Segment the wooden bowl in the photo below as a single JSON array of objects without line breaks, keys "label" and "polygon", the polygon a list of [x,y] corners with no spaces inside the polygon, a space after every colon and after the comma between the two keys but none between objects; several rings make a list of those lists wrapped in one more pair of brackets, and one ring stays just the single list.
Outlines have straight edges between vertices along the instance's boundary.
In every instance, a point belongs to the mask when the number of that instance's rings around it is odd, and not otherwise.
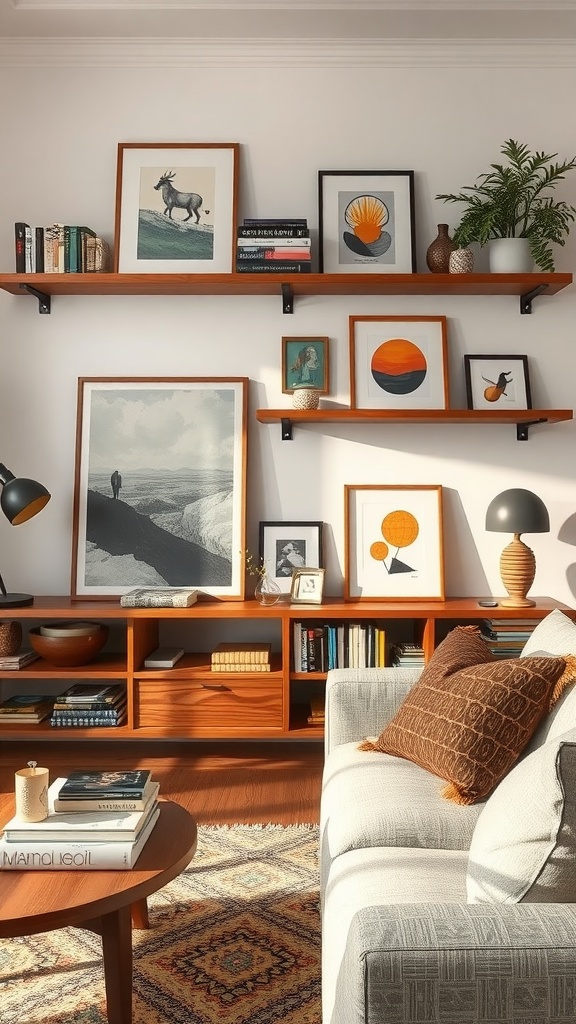
[{"label": "wooden bowl", "polygon": [[85,665],[92,661],[103,647],[108,637],[109,627],[105,625],[101,625],[98,631],[87,635],[55,637],[41,635],[39,627],[29,629],[29,641],[31,646],[44,660],[57,667],[71,667]]}]

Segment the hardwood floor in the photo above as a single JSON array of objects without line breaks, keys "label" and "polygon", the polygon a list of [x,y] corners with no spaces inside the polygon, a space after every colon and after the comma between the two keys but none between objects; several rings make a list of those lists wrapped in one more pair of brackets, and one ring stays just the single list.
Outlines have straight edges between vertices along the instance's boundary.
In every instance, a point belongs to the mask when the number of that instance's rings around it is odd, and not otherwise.
[{"label": "hardwood floor", "polygon": [[185,806],[200,824],[270,823],[281,824],[318,823],[318,818],[323,758],[322,742],[234,743],[193,742],[187,743],[127,743],[121,748],[117,742],[103,743],[93,748],[88,743],[67,742],[42,743],[34,750],[29,743],[4,743],[0,755],[0,821],[6,821],[14,812],[14,771],[26,766],[31,759],[50,769],[51,781],[73,769],[143,767],[150,768],[155,779],[160,782],[160,794]]}]

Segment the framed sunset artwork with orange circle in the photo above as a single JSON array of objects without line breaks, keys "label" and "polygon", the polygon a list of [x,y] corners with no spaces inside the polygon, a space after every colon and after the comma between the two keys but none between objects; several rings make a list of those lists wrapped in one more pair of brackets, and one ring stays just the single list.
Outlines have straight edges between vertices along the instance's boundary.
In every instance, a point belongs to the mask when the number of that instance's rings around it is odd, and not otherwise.
[{"label": "framed sunset artwork with orange circle", "polygon": [[350,408],[400,410],[447,409],[449,404],[447,360],[447,322],[445,316],[349,316],[350,372]]}]

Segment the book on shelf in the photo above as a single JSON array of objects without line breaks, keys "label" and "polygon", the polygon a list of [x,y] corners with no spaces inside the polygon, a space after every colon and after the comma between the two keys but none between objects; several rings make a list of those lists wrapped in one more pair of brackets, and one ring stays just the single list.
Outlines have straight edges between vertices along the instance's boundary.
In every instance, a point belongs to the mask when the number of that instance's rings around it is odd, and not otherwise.
[{"label": "book on shelf", "polygon": [[172,668],[180,659],[184,654],[184,649],[179,647],[169,646],[161,646],[145,658],[144,663],[144,667],[149,668]]},{"label": "book on shelf", "polygon": [[237,238],[237,252],[251,251],[256,249],[267,249],[272,248],[280,250],[285,249],[291,251],[294,249],[310,250],[311,246],[311,240],[310,236],[283,237],[279,236],[275,237],[271,236],[246,236]]},{"label": "book on shelf", "polygon": [[211,665],[211,671],[218,673],[238,673],[257,672],[259,673],[272,671],[270,663],[215,663]]},{"label": "book on shelf", "polygon": [[80,717],[80,713],[76,716],[70,716],[66,719],[50,716],[50,725],[55,728],[105,727],[112,728],[126,724],[126,714],[125,712],[117,719],[107,717],[93,718],[84,718]]},{"label": "book on shelf", "polygon": [[293,261],[265,259],[260,259],[237,263],[237,272],[252,273],[311,273],[311,261],[295,260]]},{"label": "book on shelf", "polygon": [[137,798],[109,799],[99,797],[92,794],[82,797],[69,796],[62,798],[61,791],[54,797],[54,812],[84,811],[143,811],[153,801],[157,800],[160,786],[158,782],[150,780],[145,786],[141,797]]},{"label": "book on shelf", "polygon": [[238,642],[232,641],[219,643],[212,653],[211,658],[212,664],[225,663],[265,663],[269,661],[271,652],[271,643],[263,642]]},{"label": "book on shelf", "polygon": [[34,650],[26,648],[21,650],[13,655],[5,655],[0,657],[0,669],[5,670],[16,670],[21,668],[36,660],[40,657]]},{"label": "book on shelf", "polygon": [[248,239],[271,238],[275,239],[304,238],[309,238],[309,230],[307,226],[291,225],[286,223],[275,225],[264,224],[258,225],[243,225],[238,228],[237,239]]},{"label": "book on shelf", "polygon": [[189,607],[197,602],[199,590],[191,588],[136,588],[129,591],[120,597],[120,603],[122,607],[151,607],[155,608],[170,607]]},{"label": "book on shelf", "polygon": [[15,222],[14,226],[15,234],[15,267],[16,273],[24,273],[26,270],[26,230],[30,231],[30,226],[24,222]]},{"label": "book on shelf", "polygon": [[117,722],[125,718],[127,705],[125,700],[120,704],[115,706],[109,705],[105,707],[89,708],[79,707],[75,705],[71,705],[66,708],[53,708],[51,718],[61,723],[69,720],[74,721],[81,719],[86,722],[97,722],[101,719]]},{"label": "book on shelf", "polygon": [[255,226],[268,225],[276,227],[289,225],[287,226],[307,227],[307,218],[292,218],[282,217],[280,218],[243,218],[243,226]]},{"label": "book on shelf", "polygon": [[105,705],[114,705],[125,696],[125,684],[74,683],[61,694],[54,698],[54,704],[55,708],[80,704],[95,703]]},{"label": "book on shelf", "polygon": [[63,701],[55,700],[53,706],[54,712],[62,712],[65,714],[73,712],[94,712],[98,714],[114,716],[126,706],[126,694],[122,686],[122,696],[116,702],[95,701],[82,703],[78,702],[67,703]]},{"label": "book on shelf", "polygon": [[307,718],[307,723],[314,725],[323,725],[325,721],[325,699],[323,695],[314,695],[310,697],[310,712]]},{"label": "book on shelf", "polygon": [[4,839],[8,842],[58,842],[62,841],[89,842],[123,842],[136,840],[141,830],[147,823],[157,805],[156,800],[152,799],[142,810],[132,811],[96,811],[92,810],[76,811],[68,809],[63,812],[54,811],[54,802],[66,779],[58,778],[48,787],[48,816],[39,822],[27,822],[14,815],[3,827]]},{"label": "book on shelf", "polygon": [[38,225],[35,229],[35,257],[36,261],[35,268],[35,273],[44,273],[44,228]]},{"label": "book on shelf", "polygon": [[160,808],[156,806],[146,824],[141,830],[136,840],[87,842],[72,841],[52,842],[45,841],[9,842],[0,837],[0,870],[125,870],[132,869],[136,863],[159,818]]},{"label": "book on shelf", "polygon": [[70,773],[59,792],[59,799],[67,798],[71,796],[89,796],[93,798],[108,799],[142,798],[145,787],[151,779],[151,771],[146,769],[135,769],[119,771],[77,770]]},{"label": "book on shelf", "polygon": [[280,260],[281,261],[294,261],[305,262],[311,260],[311,251],[307,249],[292,249],[281,247],[272,247],[255,247],[249,250],[238,248],[236,254],[237,262],[242,263]]},{"label": "book on shelf", "polygon": [[53,705],[53,698],[36,694],[26,695],[18,694],[4,700],[0,705],[0,721],[6,723],[23,723],[36,724],[44,720],[51,713]]}]

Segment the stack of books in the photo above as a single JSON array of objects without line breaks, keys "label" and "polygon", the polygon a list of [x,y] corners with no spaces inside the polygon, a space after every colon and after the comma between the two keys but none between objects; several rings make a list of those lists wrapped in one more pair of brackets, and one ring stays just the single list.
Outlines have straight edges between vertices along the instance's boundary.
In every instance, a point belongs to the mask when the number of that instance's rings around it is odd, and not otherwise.
[{"label": "stack of books", "polygon": [[211,671],[216,672],[269,672],[271,668],[270,660],[271,652],[271,644],[255,642],[222,642],[213,651],[211,657]]},{"label": "stack of books", "polygon": [[75,683],[53,700],[53,709],[50,719],[50,724],[55,727],[117,727],[126,721],[126,690],[124,684]]},{"label": "stack of books", "polygon": [[43,694],[18,694],[4,700],[0,705],[0,721],[2,725],[24,723],[28,725],[37,724],[49,716],[53,708],[54,698]]},{"label": "stack of books", "polygon": [[10,671],[19,670],[40,657],[32,648],[25,648],[12,655],[8,655],[0,656],[0,669]]},{"label": "stack of books", "polygon": [[298,673],[325,672],[331,669],[342,668],[384,667],[386,663],[386,632],[381,624],[369,621],[319,625],[313,622],[295,621],[293,627],[294,672]]},{"label": "stack of books", "polygon": [[46,869],[109,869],[120,870],[133,868],[159,817],[158,794],[160,784],[151,780],[151,772],[147,770],[129,770],[120,772],[74,771],[66,778],[57,778],[48,789],[48,817],[39,822],[24,822],[15,815],[5,826],[0,841],[0,869]]},{"label": "stack of books", "polygon": [[481,631],[485,638],[492,653],[501,658],[514,658],[519,657],[537,623],[535,620],[526,618],[504,619],[495,618],[483,620],[481,624]]},{"label": "stack of books", "polygon": [[311,241],[306,219],[296,219],[246,219],[238,229],[236,260],[236,272],[261,273],[311,273]]},{"label": "stack of books", "polygon": [[403,642],[392,645],[390,652],[390,659],[391,665],[395,667],[418,668],[424,668],[425,664],[425,658],[423,649],[421,645],[414,642]]},{"label": "stack of books", "polygon": [[17,273],[82,273],[108,271],[110,263],[110,252],[108,244],[89,227],[56,223],[46,227],[32,227],[24,222],[15,222],[15,261]]},{"label": "stack of books", "polygon": [[310,712],[307,718],[307,723],[316,726],[323,726],[325,723],[325,699],[324,695],[314,695],[310,697]]},{"label": "stack of books", "polygon": [[122,607],[189,607],[197,602],[199,591],[193,588],[135,588],[121,596],[120,603]]}]

